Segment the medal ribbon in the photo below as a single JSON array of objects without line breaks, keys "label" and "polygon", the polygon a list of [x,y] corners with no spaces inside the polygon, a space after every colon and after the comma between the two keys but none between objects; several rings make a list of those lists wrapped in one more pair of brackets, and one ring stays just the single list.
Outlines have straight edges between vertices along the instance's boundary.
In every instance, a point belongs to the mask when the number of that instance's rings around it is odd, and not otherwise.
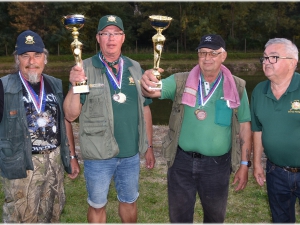
[{"label": "medal ribbon", "polygon": [[39,95],[37,95],[29,83],[23,76],[19,70],[19,76],[28,94],[32,101],[37,112],[39,113],[42,111],[44,111],[46,99],[45,95],[44,86],[43,76],[41,76],[40,87],[40,91]]},{"label": "medal ribbon", "polygon": [[122,82],[123,70],[123,66],[124,62],[122,58],[120,58],[119,63],[119,70],[117,76],[116,76],[109,70],[107,66],[104,62],[99,53],[99,58],[106,69],[106,73],[108,77],[110,82],[115,90],[118,88],[119,89],[121,89]]},{"label": "medal ribbon", "polygon": [[211,97],[219,85],[221,81],[222,75],[221,77],[221,73],[220,72],[217,78],[209,92],[205,97],[202,96],[204,96],[202,88],[202,78],[200,73],[199,82],[198,89],[199,97],[198,102],[199,106],[204,106],[208,101]]}]

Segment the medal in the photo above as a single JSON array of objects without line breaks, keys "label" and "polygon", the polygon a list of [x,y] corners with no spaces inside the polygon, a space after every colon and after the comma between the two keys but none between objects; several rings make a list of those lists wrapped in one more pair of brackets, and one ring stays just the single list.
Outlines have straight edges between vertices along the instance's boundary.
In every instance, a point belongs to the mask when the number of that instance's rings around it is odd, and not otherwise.
[{"label": "medal", "polygon": [[119,95],[119,101],[117,102],[121,103],[124,103],[126,100],[126,95],[120,92],[118,95]]},{"label": "medal", "polygon": [[120,98],[121,97],[117,94],[114,94],[112,98],[113,98],[113,100],[118,102]]},{"label": "medal", "polygon": [[204,120],[206,118],[207,114],[205,110],[198,109],[194,111],[195,114],[197,119],[200,120]]},{"label": "medal", "polygon": [[120,103],[124,103],[126,100],[126,95],[120,92],[121,93],[115,94],[114,94],[112,98],[113,98],[113,100]]}]

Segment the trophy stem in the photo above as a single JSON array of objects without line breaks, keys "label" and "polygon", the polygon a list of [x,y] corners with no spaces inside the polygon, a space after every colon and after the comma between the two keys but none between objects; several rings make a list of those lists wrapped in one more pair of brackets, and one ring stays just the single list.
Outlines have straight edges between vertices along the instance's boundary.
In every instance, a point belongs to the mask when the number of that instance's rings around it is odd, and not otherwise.
[{"label": "trophy stem", "polygon": [[83,44],[78,40],[79,33],[77,28],[75,27],[73,27],[73,31],[72,33],[74,41],[71,43],[71,47],[75,60],[75,61],[78,66],[82,66],[81,57],[82,48]]}]

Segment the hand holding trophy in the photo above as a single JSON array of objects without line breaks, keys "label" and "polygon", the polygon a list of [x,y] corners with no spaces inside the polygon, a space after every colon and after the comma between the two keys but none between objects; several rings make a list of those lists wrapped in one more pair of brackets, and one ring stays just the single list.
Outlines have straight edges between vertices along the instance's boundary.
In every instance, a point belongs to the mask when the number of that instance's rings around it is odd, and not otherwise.
[{"label": "hand holding trophy", "polygon": [[[161,80],[161,75],[158,71],[160,61],[164,43],[166,39],[162,34],[162,31],[168,28],[171,22],[172,18],[170,17],[158,15],[151,15],[153,16],[149,16],[150,23],[153,28],[156,29],[157,33],[152,38],[154,50],[154,64],[153,73],[156,77],[159,80]],[[160,81],[156,84],[156,87],[150,87],[150,89],[155,90],[159,90],[162,88],[161,81]]]},{"label": "hand holding trophy", "polygon": [[[78,40],[79,33],[78,30],[82,28],[84,25],[85,19],[84,21],[84,16],[79,14],[76,14],[72,15],[68,15],[63,17],[62,21],[64,25],[68,30],[72,31],[72,33],[74,40],[71,44],[71,48],[77,65],[82,67],[82,60],[81,56],[82,48],[83,44]],[[85,93],[89,92],[89,86],[88,86],[86,81],[81,81],[83,82],[76,82],[76,86],[73,86],[73,93]]]}]

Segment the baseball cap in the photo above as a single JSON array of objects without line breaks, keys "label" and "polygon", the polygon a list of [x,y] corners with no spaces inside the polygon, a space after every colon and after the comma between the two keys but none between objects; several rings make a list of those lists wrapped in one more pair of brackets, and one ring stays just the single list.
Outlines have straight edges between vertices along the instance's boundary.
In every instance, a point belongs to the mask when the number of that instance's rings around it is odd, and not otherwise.
[{"label": "baseball cap", "polygon": [[113,15],[107,15],[105,16],[104,16],[99,20],[98,29],[97,31],[101,31],[102,30],[106,27],[110,25],[113,25],[119,27],[123,32],[124,30],[122,19],[117,16]]},{"label": "baseball cap", "polygon": [[196,49],[197,50],[201,48],[208,48],[214,50],[220,49],[222,47],[225,51],[225,42],[221,36],[220,35],[210,34],[209,35],[205,35],[201,37],[200,43]]},{"label": "baseball cap", "polygon": [[20,55],[26,52],[35,52],[42,53],[44,50],[45,46],[40,36],[36,33],[30,30],[25,30],[27,31],[22,32],[17,38],[15,49],[16,50],[18,55]]}]

